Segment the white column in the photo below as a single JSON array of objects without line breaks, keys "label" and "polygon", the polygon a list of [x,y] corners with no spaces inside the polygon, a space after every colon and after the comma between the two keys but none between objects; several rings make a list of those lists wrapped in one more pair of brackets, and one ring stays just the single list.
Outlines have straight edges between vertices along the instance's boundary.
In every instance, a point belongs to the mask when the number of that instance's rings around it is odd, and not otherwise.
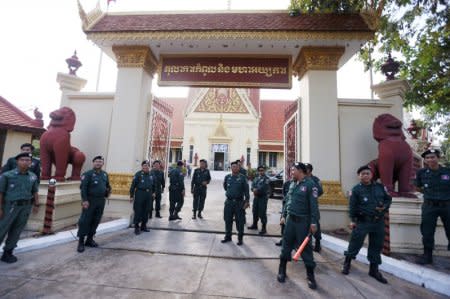
[{"label": "white column", "polygon": [[407,81],[402,79],[397,80],[392,80],[383,82],[372,86],[372,89],[383,102],[389,102],[393,104],[389,112],[403,122],[403,105],[405,94],[409,89],[410,87]]},{"label": "white column", "polygon": [[60,106],[61,107],[65,106],[69,107],[69,105],[68,94],[81,91],[82,87],[83,89],[87,82],[85,79],[72,75],[58,72],[57,75],[56,81],[60,84],[60,89],[62,92]]}]

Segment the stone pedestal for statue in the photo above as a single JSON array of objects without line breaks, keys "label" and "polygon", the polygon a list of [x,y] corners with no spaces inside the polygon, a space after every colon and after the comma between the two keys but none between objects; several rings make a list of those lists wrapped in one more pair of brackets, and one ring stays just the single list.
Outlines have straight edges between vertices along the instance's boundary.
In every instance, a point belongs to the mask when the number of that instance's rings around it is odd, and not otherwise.
[{"label": "stone pedestal for statue", "polygon": [[[423,200],[419,198],[412,198],[394,197],[392,203],[390,210],[390,240],[391,252],[396,253],[410,253],[423,254],[422,236],[420,232],[421,214],[421,207]],[[433,252],[434,255],[450,256],[450,251],[447,251],[447,245],[448,243],[442,223],[439,218],[435,236],[435,249]]]},{"label": "stone pedestal for statue", "polygon": [[[80,181],[75,181],[73,182],[65,182],[57,183],[56,188],[54,204],[55,206],[53,213],[52,231],[60,230],[66,227],[75,225],[78,221],[81,211]],[[41,181],[39,189],[39,196],[40,206],[38,214],[31,214],[27,225],[27,229],[35,231],[42,231],[44,221],[46,206],[48,187],[48,182],[47,180]]]},{"label": "stone pedestal for statue", "polygon": [[59,83],[62,93],[60,107],[69,106],[70,106],[68,96],[69,94],[79,92],[86,84],[87,82],[88,81],[75,75],[72,75],[63,73],[59,73],[58,72],[56,81]]}]

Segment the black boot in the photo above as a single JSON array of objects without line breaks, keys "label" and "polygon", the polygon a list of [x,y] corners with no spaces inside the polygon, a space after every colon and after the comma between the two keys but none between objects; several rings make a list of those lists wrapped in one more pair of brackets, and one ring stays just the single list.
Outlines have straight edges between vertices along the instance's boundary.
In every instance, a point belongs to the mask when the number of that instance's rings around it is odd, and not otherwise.
[{"label": "black boot", "polygon": [[379,271],[378,268],[378,264],[372,263],[370,265],[369,276],[373,277],[374,278],[378,281],[384,284],[387,284],[387,281],[382,275]]},{"label": "black boot", "polygon": [[433,262],[432,255],[432,250],[430,249],[424,249],[424,254],[421,256],[417,258],[416,263],[423,265],[430,264],[434,263]]},{"label": "black boot", "polygon": [[180,218],[177,211],[176,213],[175,211],[175,216],[174,214],[175,220],[182,220],[181,216]]},{"label": "black boot", "polygon": [[310,289],[316,289],[317,287],[317,285],[315,279],[314,272],[314,268],[309,266],[306,267],[307,273],[307,279],[308,285]]},{"label": "black boot", "polygon": [[280,239],[279,242],[275,243],[276,246],[282,246],[282,239]]},{"label": "black boot", "polygon": [[199,211],[198,214],[198,218],[203,219],[202,212],[203,211]]},{"label": "black boot", "polygon": [[341,273],[345,275],[348,275],[351,267],[351,262],[352,258],[350,256],[346,256],[344,261],[343,266]]},{"label": "black boot", "polygon": [[232,241],[231,235],[230,237],[226,236],[225,237],[222,241],[221,239],[221,243],[226,243]]},{"label": "black boot", "polygon": [[85,242],[84,237],[79,237],[79,241],[77,249],[77,251],[81,253],[82,252],[84,252],[85,248],[85,244],[84,244]]},{"label": "black boot", "polygon": [[315,245],[315,246],[313,250],[316,252],[320,252],[321,250],[321,245],[320,240],[317,240],[316,238]]},{"label": "black boot", "polygon": [[266,228],[266,224],[262,224],[262,228],[260,232],[259,231],[259,235],[263,235],[267,233]]},{"label": "black boot", "polygon": [[160,211],[156,211],[155,216],[157,218],[162,218],[160,214]]},{"label": "black boot", "polygon": [[240,246],[243,245],[243,235],[239,235],[238,238],[237,246],[238,245]]},{"label": "black boot", "polygon": [[278,273],[277,278],[278,282],[283,283],[285,282],[286,276],[286,272],[287,260],[285,259],[280,258],[279,270]]},{"label": "black boot", "polygon": [[140,229],[138,224],[135,224],[135,226],[134,231],[135,235],[139,235],[140,233]]},{"label": "black boot", "polygon": [[149,214],[149,219],[153,219],[152,218],[153,211],[150,211]]},{"label": "black boot", "polygon": [[11,250],[5,250],[3,253],[2,258],[1,256],[1,261],[8,263],[13,263],[17,262],[17,257],[14,256],[12,252],[13,252],[12,248]]},{"label": "black boot", "polygon": [[258,228],[257,226],[258,218],[253,217],[253,221],[252,225],[247,227],[248,229],[253,230],[257,230]]},{"label": "black boot", "polygon": [[85,243],[85,246],[92,247],[98,247],[98,244],[93,240],[93,236],[88,236]]},{"label": "black boot", "polygon": [[194,209],[192,219],[195,220],[196,218],[196,212]]},{"label": "black boot", "polygon": [[145,232],[149,232],[151,230],[148,229],[146,224],[142,223],[141,226],[141,231]]}]

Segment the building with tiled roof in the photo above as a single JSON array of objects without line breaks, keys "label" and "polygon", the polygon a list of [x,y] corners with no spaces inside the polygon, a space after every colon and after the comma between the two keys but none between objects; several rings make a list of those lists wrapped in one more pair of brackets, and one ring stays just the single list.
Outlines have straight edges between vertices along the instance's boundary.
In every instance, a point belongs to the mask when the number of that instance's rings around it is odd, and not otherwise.
[{"label": "building with tiled roof", "polygon": [[20,150],[20,145],[24,143],[30,143],[34,139],[40,137],[45,130],[43,127],[42,115],[36,109],[35,112],[36,119],[33,119],[4,98],[0,96],[0,165],[3,165],[9,157],[16,155]]},{"label": "building with tiled roof", "polygon": [[278,100],[260,100],[259,89],[198,88],[191,88],[187,98],[167,98],[161,99],[174,108],[171,133],[171,147],[169,161],[173,163],[182,159],[195,165],[195,158],[208,160],[211,168],[217,170],[227,169],[230,161],[242,158],[253,167],[257,165],[265,165],[273,169],[282,169],[284,161],[283,130],[284,122],[284,111],[294,101]]}]

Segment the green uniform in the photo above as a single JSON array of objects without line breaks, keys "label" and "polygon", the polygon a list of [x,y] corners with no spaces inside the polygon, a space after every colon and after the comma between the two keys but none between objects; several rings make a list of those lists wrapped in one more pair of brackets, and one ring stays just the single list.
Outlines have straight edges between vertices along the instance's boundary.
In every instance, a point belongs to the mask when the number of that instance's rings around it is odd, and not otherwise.
[{"label": "green uniform", "polygon": [[239,173],[235,175],[229,174],[224,178],[223,186],[226,192],[226,198],[224,206],[224,211],[225,231],[226,235],[225,237],[230,239],[232,234],[232,229],[233,217],[235,220],[239,238],[242,238],[244,233],[245,216],[245,212],[244,205],[249,202],[249,186],[246,177]]},{"label": "green uniform", "polygon": [[243,175],[247,178],[248,177],[247,174],[247,170],[241,167],[240,166],[239,173]]},{"label": "green uniform", "polygon": [[[292,250],[300,245],[309,233],[311,224],[317,225],[318,217],[318,206],[317,202],[318,194],[318,189],[311,180],[305,178],[300,182],[293,181],[290,185],[283,214],[286,220],[282,243],[280,259],[290,261]],[[311,242],[305,247],[305,248],[301,256],[306,266],[313,268],[315,267]]]},{"label": "green uniform", "polygon": [[437,218],[440,217],[444,225],[445,232],[449,243],[448,249],[450,250],[450,168],[439,166],[438,170],[432,170],[428,168],[419,169],[416,175],[415,185],[423,190],[424,201],[422,207],[422,218],[421,225],[422,241],[425,249],[430,250],[434,250],[434,236],[436,228]]},{"label": "green uniform", "polygon": [[[323,196],[323,188],[321,182],[319,178],[313,175],[306,178],[312,180],[315,186],[318,190],[318,196],[319,198],[322,194]],[[317,240],[321,240],[321,236],[320,219],[320,211],[318,208],[318,215],[317,230],[314,234],[314,238]]]},{"label": "green uniform", "polygon": [[37,191],[38,193],[38,180],[36,175],[30,171],[21,174],[17,168],[6,172],[0,175],[0,192],[3,196],[3,203],[2,208],[3,212],[3,216],[0,220],[0,245],[7,234],[7,238],[4,247],[4,251],[13,250],[16,246],[21,233],[25,227],[29,217],[32,207],[32,199]]},{"label": "green uniform", "polygon": [[103,214],[105,203],[105,197],[107,197],[111,191],[111,187],[109,182],[109,178],[106,172],[102,170],[96,171],[93,169],[84,173],[81,178],[81,185],[80,185],[82,201],[88,201],[90,206],[86,209],[83,209],[78,222],[78,232],[77,236],[82,238],[86,236],[90,239],[94,236]]},{"label": "green uniform", "polygon": [[[40,180],[41,169],[40,160],[35,158],[32,158],[31,164],[29,168],[29,171],[33,172],[37,177],[38,179],[38,184]],[[17,165],[15,157],[12,157],[8,159],[6,164],[2,167],[1,172],[1,173],[5,173],[6,172],[17,168]]]},{"label": "green uniform", "polygon": [[261,176],[258,176],[253,180],[251,189],[254,193],[256,190],[256,195],[254,196],[252,210],[254,222],[255,224],[260,218],[263,225],[267,225],[267,209],[268,197],[267,193],[269,188],[269,178],[265,175]]},{"label": "green uniform", "polygon": [[[164,172],[160,170],[156,170],[152,169],[150,172],[154,179],[155,193],[155,212],[159,212],[161,208],[161,195],[165,187],[165,179]],[[152,213],[153,209],[153,198],[150,205],[150,214]]]},{"label": "green uniform", "polygon": [[[387,193],[387,189],[381,184],[377,183],[373,183],[366,185],[360,183],[352,188],[349,206],[349,216],[356,226],[352,231],[347,251],[344,252],[345,256],[354,259],[363,245],[364,240],[367,234],[369,235],[368,256],[369,263],[378,265],[381,264],[381,253],[384,241],[384,230],[385,226],[384,219],[384,215],[388,210],[391,204],[392,200],[391,196]],[[383,207],[383,211],[377,211],[376,207]]]},{"label": "green uniform", "polygon": [[211,180],[210,172],[206,167],[203,171],[201,168],[197,168],[194,172],[192,177],[191,186],[191,190],[193,194],[193,210],[194,214],[197,211],[202,212],[204,208],[207,190],[207,186],[205,186],[201,183],[205,182],[209,184]]},{"label": "green uniform", "polygon": [[134,176],[130,188],[130,197],[134,198],[133,207],[134,214],[134,218],[133,222],[135,225],[141,223],[145,227],[147,223],[148,219],[149,212],[150,206],[153,201],[153,193],[155,192],[155,188],[154,179],[150,172],[138,171]]},{"label": "green uniform", "polygon": [[169,175],[170,182],[169,191],[169,198],[170,206],[169,208],[170,216],[172,216],[179,213],[184,203],[183,193],[185,189],[184,181],[184,177],[180,169],[177,167],[172,170]]}]

